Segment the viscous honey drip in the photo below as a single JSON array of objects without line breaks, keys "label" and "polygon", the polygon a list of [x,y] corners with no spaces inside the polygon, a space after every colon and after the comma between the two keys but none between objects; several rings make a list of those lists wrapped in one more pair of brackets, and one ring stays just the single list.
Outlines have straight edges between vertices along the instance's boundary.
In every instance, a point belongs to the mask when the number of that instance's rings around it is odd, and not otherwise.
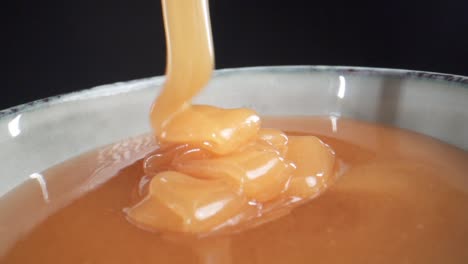
[{"label": "viscous honey drip", "polygon": [[209,81],[213,68],[213,52],[207,0],[162,0],[168,50],[167,63],[167,79],[163,90],[155,102],[151,112],[151,123],[161,147],[145,160],[145,172],[152,177],[144,198],[127,211],[129,220],[139,226],[149,230],[202,234],[211,234],[218,231],[231,232],[258,225],[288,213],[293,206],[317,196],[332,183],[335,159],[333,151],[314,136],[289,136],[278,130],[261,128],[261,120],[255,111],[248,109],[224,109],[203,105],[192,105],[191,100]]}]

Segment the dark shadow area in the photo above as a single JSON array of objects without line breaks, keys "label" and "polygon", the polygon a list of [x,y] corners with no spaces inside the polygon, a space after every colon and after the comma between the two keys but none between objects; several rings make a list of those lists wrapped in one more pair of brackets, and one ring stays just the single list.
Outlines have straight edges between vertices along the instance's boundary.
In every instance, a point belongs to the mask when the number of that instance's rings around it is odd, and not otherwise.
[{"label": "dark shadow area", "polygon": [[[266,65],[345,65],[412,69],[468,75],[468,15],[468,0],[449,0],[442,3],[432,1],[340,1],[210,0],[217,68]],[[19,0],[6,2],[2,6],[2,64],[0,109],[61,93],[66,93],[102,84],[164,74],[165,46],[160,4],[158,0],[127,1],[121,0],[90,0],[70,1],[48,0],[39,1]]]},{"label": "dark shadow area", "polygon": [[381,90],[377,113],[377,119],[376,119],[379,123],[390,124],[394,124],[394,123],[398,116],[399,100],[400,100],[402,80],[397,78],[384,78],[381,86]]}]

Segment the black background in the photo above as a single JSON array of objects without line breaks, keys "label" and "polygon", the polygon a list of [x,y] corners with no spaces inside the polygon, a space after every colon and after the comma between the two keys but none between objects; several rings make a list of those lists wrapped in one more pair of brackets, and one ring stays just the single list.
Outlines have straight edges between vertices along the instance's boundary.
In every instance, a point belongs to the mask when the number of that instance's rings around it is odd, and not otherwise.
[{"label": "black background", "polygon": [[[217,68],[265,65],[346,65],[400,68],[431,71],[468,75],[468,0],[428,1],[334,1],[312,0],[308,1],[210,0],[212,24],[215,46]],[[165,62],[165,46],[160,4],[159,0],[16,0],[2,3],[2,61],[0,109],[57,94],[88,88],[97,85],[163,74]]]}]

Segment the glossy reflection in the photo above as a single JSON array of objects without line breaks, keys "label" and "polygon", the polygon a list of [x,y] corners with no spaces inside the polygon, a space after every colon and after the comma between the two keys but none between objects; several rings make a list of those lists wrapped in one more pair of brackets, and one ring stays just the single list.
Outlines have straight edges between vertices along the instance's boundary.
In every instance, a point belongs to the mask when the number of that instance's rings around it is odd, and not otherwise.
[{"label": "glossy reflection", "polygon": [[331,124],[332,132],[335,133],[339,132],[338,131],[338,121],[337,123],[338,117],[336,116],[331,116],[329,117]]},{"label": "glossy reflection", "polygon": [[17,137],[21,133],[20,124],[20,120],[22,116],[23,115],[19,114],[8,123],[8,130],[12,138],[13,137]]},{"label": "glossy reflection", "polygon": [[43,175],[38,173],[34,173],[30,175],[30,178],[33,179],[37,180],[41,189],[44,201],[47,203],[49,203],[50,202],[49,197],[49,193],[47,187],[47,183]]},{"label": "glossy reflection", "polygon": [[341,100],[342,99],[345,97],[346,87],[346,82],[345,77],[340,75],[339,78],[339,86],[337,94],[337,98],[338,96]]}]

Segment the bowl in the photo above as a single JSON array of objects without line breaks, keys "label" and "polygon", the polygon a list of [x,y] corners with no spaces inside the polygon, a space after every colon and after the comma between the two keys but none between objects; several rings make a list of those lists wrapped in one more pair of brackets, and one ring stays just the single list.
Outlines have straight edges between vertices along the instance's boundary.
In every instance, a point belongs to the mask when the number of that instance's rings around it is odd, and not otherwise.
[{"label": "bowl", "polygon": [[[300,116],[323,115],[335,118],[344,117],[385,124],[426,134],[463,149],[468,149],[468,77],[416,71],[370,68],[315,66],[279,66],[229,69],[217,70],[207,88],[195,99],[195,103],[209,104],[225,107],[246,107],[256,109],[261,115],[274,116]],[[48,98],[0,111],[0,196],[31,177],[53,165],[90,150],[126,138],[150,131],[148,116],[150,105],[163,85],[164,77],[150,78],[101,86],[73,93]]]}]

